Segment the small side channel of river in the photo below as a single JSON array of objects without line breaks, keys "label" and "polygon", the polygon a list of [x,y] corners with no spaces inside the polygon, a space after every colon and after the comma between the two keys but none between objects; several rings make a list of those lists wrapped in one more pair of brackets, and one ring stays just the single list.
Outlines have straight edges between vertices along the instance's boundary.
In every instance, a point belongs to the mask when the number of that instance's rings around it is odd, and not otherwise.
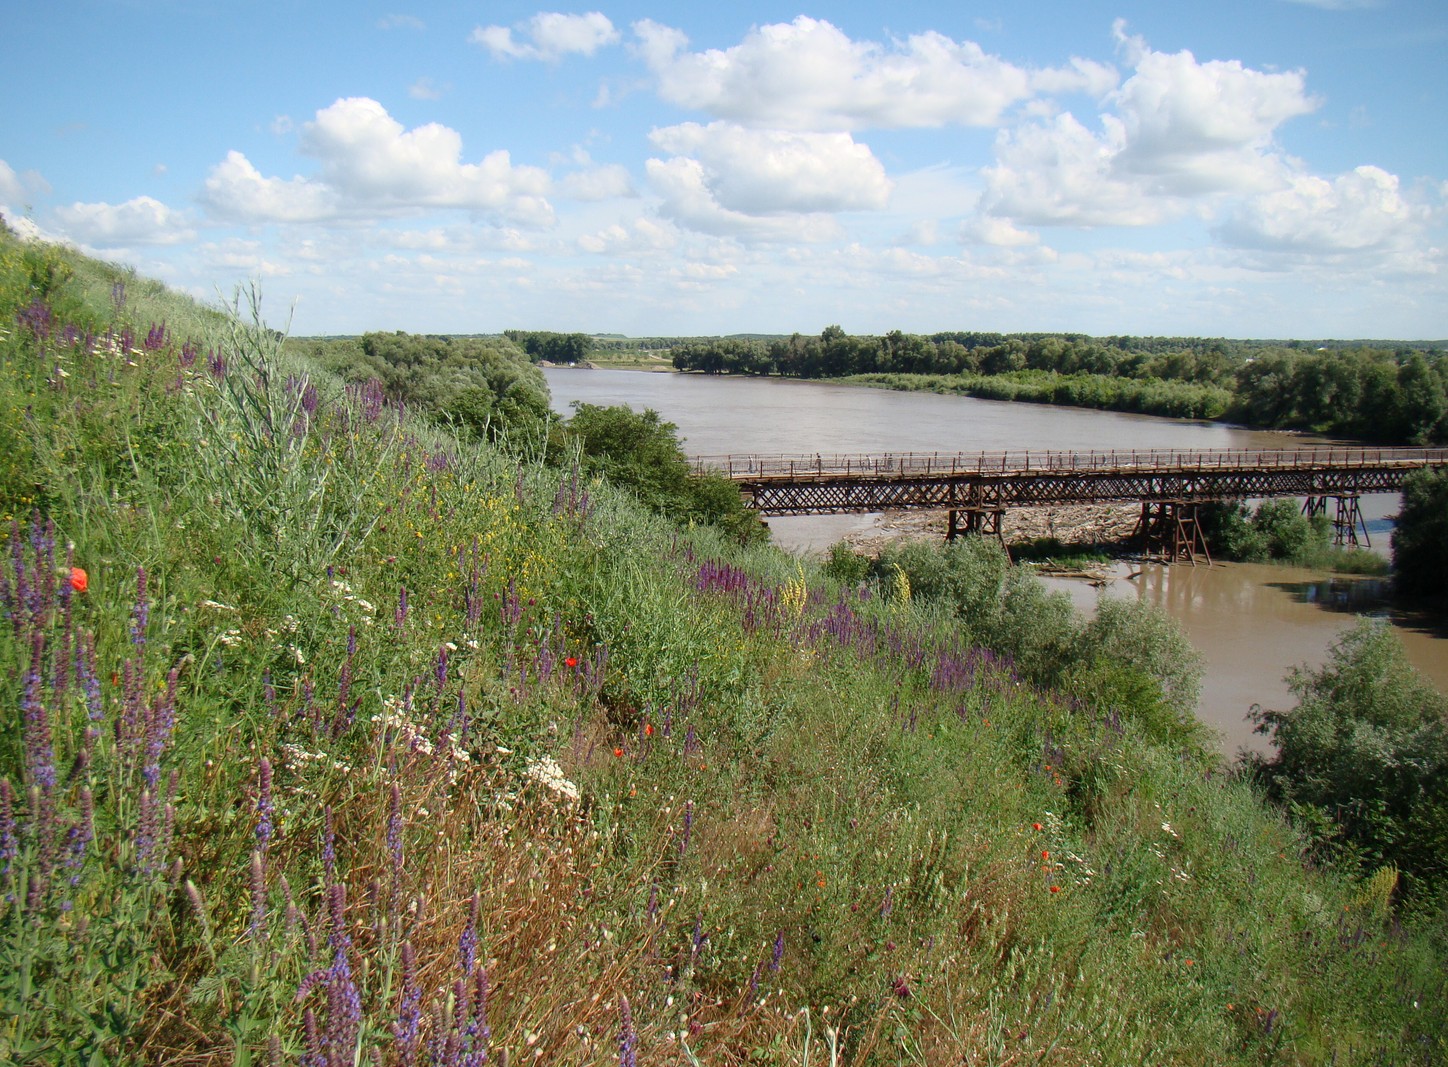
[{"label": "small side channel of river", "polygon": [[[896,452],[1099,449],[1287,448],[1320,442],[1300,436],[1145,416],[798,381],[562,368],[545,369],[555,410],[566,415],[574,402],[652,409],[677,426],[689,454]],[[1410,661],[1429,681],[1448,693],[1448,642],[1442,622],[1406,615],[1387,604],[1383,582],[1283,567],[1236,564],[1168,565],[1118,564],[1102,589],[1067,579],[1048,579],[1053,588],[1065,590],[1080,611],[1091,612],[1099,596],[1137,596],[1158,605],[1177,620],[1206,664],[1198,715],[1221,734],[1224,751],[1265,747],[1245,718],[1252,705],[1289,708],[1293,700],[1284,678],[1292,666],[1320,666],[1332,643],[1359,613],[1388,618],[1403,638]],[[776,543],[790,551],[819,552],[849,533],[873,527],[877,516],[844,515],[770,519]],[[1386,552],[1397,495],[1365,496],[1363,506],[1374,550]]]}]

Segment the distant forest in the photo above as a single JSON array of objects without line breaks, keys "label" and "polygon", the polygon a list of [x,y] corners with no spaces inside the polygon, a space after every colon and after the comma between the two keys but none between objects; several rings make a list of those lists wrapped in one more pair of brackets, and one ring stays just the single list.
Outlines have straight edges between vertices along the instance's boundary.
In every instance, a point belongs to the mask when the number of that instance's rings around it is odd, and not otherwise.
[{"label": "distant forest", "polygon": [[676,369],[714,374],[774,375],[807,379],[846,379],[898,388],[960,393],[984,398],[1058,404],[1190,418],[1228,420],[1262,428],[1293,429],[1376,442],[1424,445],[1448,441],[1448,368],[1443,359],[1446,342],[1298,341],[996,333],[964,331],[917,335],[893,331],[883,336],[853,336],[832,325],[819,335],[770,338],[736,337],[693,340],[670,346]]}]

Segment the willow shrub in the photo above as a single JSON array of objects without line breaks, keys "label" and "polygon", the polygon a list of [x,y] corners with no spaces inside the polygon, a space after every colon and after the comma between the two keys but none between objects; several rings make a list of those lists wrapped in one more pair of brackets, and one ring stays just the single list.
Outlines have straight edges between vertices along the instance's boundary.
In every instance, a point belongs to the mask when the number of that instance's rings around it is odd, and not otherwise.
[{"label": "willow shrub", "polygon": [[1327,854],[1342,853],[1369,871],[1387,865],[1401,871],[1407,887],[1422,892],[1443,891],[1448,869],[1448,702],[1410,667],[1400,642],[1385,624],[1361,621],[1332,645],[1327,662],[1318,670],[1294,669],[1288,682],[1298,704],[1290,710],[1257,710],[1257,729],[1273,742],[1274,755],[1258,761],[1257,772],[1274,796],[1314,829],[1318,848]]}]

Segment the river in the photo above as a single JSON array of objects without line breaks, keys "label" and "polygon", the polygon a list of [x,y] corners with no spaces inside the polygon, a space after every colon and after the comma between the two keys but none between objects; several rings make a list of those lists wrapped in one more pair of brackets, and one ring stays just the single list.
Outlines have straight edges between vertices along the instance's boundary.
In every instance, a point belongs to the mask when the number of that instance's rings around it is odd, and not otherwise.
[{"label": "river", "polygon": [[[1318,442],[1303,436],[1136,415],[849,386],[837,383],[562,368],[546,368],[554,410],[567,415],[573,402],[651,408],[676,426],[689,454],[891,452],[1101,449],[1278,449]],[[1052,587],[1066,591],[1080,611],[1091,612],[1098,596],[1137,596],[1158,605],[1175,618],[1203,657],[1205,669],[1198,715],[1221,735],[1224,751],[1265,748],[1245,718],[1252,704],[1284,709],[1294,702],[1284,678],[1292,666],[1320,666],[1331,643],[1358,613],[1392,620],[1415,668],[1442,691],[1448,692],[1448,642],[1436,623],[1393,610],[1384,600],[1382,580],[1346,578],[1281,566],[1220,563],[1209,566],[1119,565],[1103,590],[1065,579],[1048,580]],[[821,551],[848,533],[874,526],[872,515],[771,518],[775,542],[790,551]],[[1386,553],[1396,494],[1364,496],[1362,504],[1373,549]]]}]

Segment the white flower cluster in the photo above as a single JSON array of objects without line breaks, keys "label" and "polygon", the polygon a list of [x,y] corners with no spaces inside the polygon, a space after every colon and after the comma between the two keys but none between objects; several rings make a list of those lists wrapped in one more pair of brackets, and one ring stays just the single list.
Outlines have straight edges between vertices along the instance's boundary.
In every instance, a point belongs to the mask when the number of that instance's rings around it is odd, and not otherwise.
[{"label": "white flower cluster", "polygon": [[354,604],[362,613],[362,621],[364,625],[372,625],[376,609],[372,603],[355,595],[348,584],[340,580],[334,578],[331,582],[332,589],[341,595],[341,599],[345,602]]},{"label": "white flower cluster", "polygon": [[405,714],[406,706],[402,700],[394,695],[383,698],[383,711],[371,717],[371,721],[384,729],[395,730],[399,741],[411,751],[422,755],[437,756],[446,760],[449,765],[449,782],[454,783],[466,767],[471,764],[471,755],[451,733],[444,733],[435,744],[420,725],[414,722]]},{"label": "white flower cluster", "polygon": [[91,348],[91,356],[108,356],[114,358],[120,358],[125,357],[125,366],[137,366],[135,360],[129,357],[138,357],[143,354],[141,350],[133,346],[129,349],[123,348],[120,338],[115,333],[95,338]]},{"label": "white flower cluster", "polygon": [[293,743],[286,743],[281,746],[281,753],[285,764],[291,768],[299,770],[312,763],[329,764],[332,769],[345,774],[350,773],[352,769],[350,765],[340,761],[330,759],[325,753],[312,752]]},{"label": "white flower cluster", "polygon": [[573,801],[579,800],[581,796],[578,786],[566,777],[557,761],[549,755],[529,761],[525,769],[525,775],[530,779],[542,785],[557,794]]}]

